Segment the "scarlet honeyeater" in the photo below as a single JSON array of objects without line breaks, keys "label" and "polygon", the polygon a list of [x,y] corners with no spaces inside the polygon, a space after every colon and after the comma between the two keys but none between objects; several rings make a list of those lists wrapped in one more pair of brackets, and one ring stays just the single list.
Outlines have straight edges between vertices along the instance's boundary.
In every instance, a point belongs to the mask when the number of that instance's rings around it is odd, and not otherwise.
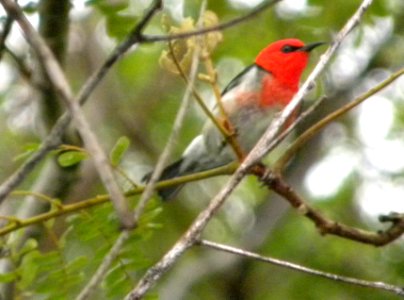
[{"label": "scarlet honeyeater", "polygon": [[[324,43],[314,43],[306,45],[298,39],[283,39],[270,44],[257,55],[255,63],[248,67],[234,78],[222,92],[222,103],[230,122],[236,133],[236,139],[243,153],[248,153],[257,142],[274,118],[275,114],[281,111],[292,99],[298,89],[301,76],[308,62],[310,51]],[[179,160],[165,168],[159,180],[165,180],[179,176],[207,170],[228,164],[236,159],[236,155],[221,133],[210,119],[204,126],[200,135],[196,136],[185,150],[182,156]],[[159,194],[164,201],[173,198],[182,185],[159,189]],[[215,108],[213,112],[216,117],[221,118],[219,109]]]}]

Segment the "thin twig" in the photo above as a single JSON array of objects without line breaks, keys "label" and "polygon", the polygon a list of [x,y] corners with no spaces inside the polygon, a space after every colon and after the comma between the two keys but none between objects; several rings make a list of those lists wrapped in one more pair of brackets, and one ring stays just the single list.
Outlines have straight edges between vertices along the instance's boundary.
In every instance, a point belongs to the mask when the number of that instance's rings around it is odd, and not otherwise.
[{"label": "thin twig", "polygon": [[297,151],[300,148],[309,140],[321,130],[326,126],[336,119],[355,107],[378,92],[386,87],[398,78],[404,74],[404,69],[401,69],[391,75],[386,79],[380,83],[364,93],[352,101],[340,108],[334,112],[328,115],[308,129],[295,140],[288,148],[278,160],[275,164],[274,168],[275,172],[279,172],[287,163],[290,159]]},{"label": "thin twig", "polygon": [[4,22],[3,30],[0,36],[0,60],[2,59],[4,52],[6,49],[6,40],[11,30],[13,23],[13,19],[9,16],[7,16]]},{"label": "thin twig", "polygon": [[339,275],[318,270],[306,267],[286,261],[264,256],[238,248],[206,240],[200,240],[198,244],[209,248],[221,251],[238,255],[244,257],[268,263],[279,266],[296,271],[301,272],[308,274],[335,281],[373,289],[382,290],[401,296],[404,296],[404,290],[402,287],[396,286],[382,282],[378,282],[370,281]]},{"label": "thin twig", "polygon": [[[282,142],[289,134],[291,132],[304,120],[316,110],[319,106],[322,103],[327,99],[325,95],[324,97],[322,97],[302,113],[293,122],[287,129],[282,131],[278,136],[277,135],[271,144],[270,146],[272,150],[273,147],[274,148]],[[276,167],[275,166],[274,171],[275,172],[280,169],[276,169]]]},{"label": "thin twig", "polygon": [[119,255],[123,246],[130,236],[130,230],[123,230],[108,253],[103,259],[102,263],[99,266],[89,282],[85,286],[76,298],[76,300],[83,300],[88,299],[95,290],[97,286],[101,284],[103,278],[104,278],[112,264]]},{"label": "thin twig", "polygon": [[211,201],[208,207],[200,213],[186,232],[164,256],[161,260],[148,270],[130,293],[126,297],[127,300],[133,300],[142,298],[149,289],[154,286],[164,273],[168,271],[169,269],[196,240],[211,218],[219,209],[227,198],[232,192],[246,174],[249,168],[261,158],[269,150],[267,146],[299,104],[302,98],[307,92],[308,89],[314,82],[324,68],[339,45],[345,37],[359,22],[364,13],[371,3],[371,0],[364,0],[355,13],[349,20],[337,36],[334,43],[322,58],[291,102],[281,114],[281,116],[270,125],[267,131],[242,164],[222,189]]},{"label": "thin twig", "polygon": [[147,201],[151,198],[154,188],[155,184],[160,177],[166,163],[170,156],[185,118],[186,114],[188,110],[195,79],[199,62],[199,51],[197,48],[193,55],[192,65],[191,66],[190,75],[186,90],[175,120],[174,123],[173,128],[162,153],[159,158],[157,163],[146,186],[141,198],[136,208],[135,213],[135,220],[139,220],[140,216],[143,211]]},{"label": "thin twig", "polygon": [[181,33],[166,35],[142,35],[142,43],[151,43],[164,41],[168,41],[187,38],[198,35],[203,35],[211,32],[224,30],[254,18],[258,15],[282,0],[273,0],[271,1],[267,1],[262,3],[245,15],[234,19],[227,22],[222,23],[218,25]]},{"label": "thin twig", "polygon": [[52,198],[48,196],[41,193],[29,191],[14,191],[13,190],[12,195],[19,196],[33,196],[38,199],[42,201],[46,202],[58,209],[63,209],[63,207],[61,203],[58,199]]},{"label": "thin twig", "polygon": [[207,72],[209,78],[209,82],[212,88],[216,102],[216,105],[218,109],[220,118],[225,126],[223,126],[226,130],[226,137],[225,135],[226,140],[230,145],[239,161],[243,160],[245,155],[237,139],[236,129],[231,122],[228,114],[225,109],[222,101],[222,97],[221,93],[220,88],[217,82],[217,73],[213,66],[213,64],[209,53],[207,50],[203,57],[205,68]]},{"label": "thin twig", "polygon": [[222,125],[209,108],[206,104],[201,96],[193,85],[190,85],[190,81],[189,79],[182,68],[176,56],[172,45],[170,41],[168,44],[172,55],[173,61],[180,75],[184,80],[187,85],[191,88],[192,94],[200,107],[209,120],[211,120],[215,127],[217,128],[224,138],[227,138],[228,134],[226,128]]},{"label": "thin twig", "polygon": [[193,95],[196,101],[204,113],[207,117],[213,124],[218,130],[225,140],[229,142],[230,145],[233,149],[237,157],[242,158],[242,152],[234,134],[227,129],[224,125],[226,123],[220,121],[209,108],[206,104],[202,97],[194,86],[190,85],[190,81],[181,66],[176,56],[175,55],[174,50],[170,41],[169,40],[169,45],[170,51],[172,55],[173,61],[179,73],[184,80],[188,87],[189,85]]},{"label": "thin twig", "polygon": [[31,81],[33,70],[25,64],[24,60],[15,53],[9,48],[5,45],[4,47],[4,51],[9,55],[16,64],[18,69],[24,78],[28,80],[29,81]]},{"label": "thin twig", "polygon": [[[3,236],[16,230],[36,224],[65,215],[78,212],[81,210],[87,209],[110,201],[109,195],[100,195],[81,201],[71,201],[75,203],[63,205],[58,209],[49,211],[29,218],[23,219],[17,224],[8,224],[0,228],[0,236]],[[213,177],[221,175],[231,175],[237,168],[238,164],[234,163],[225,166],[184,176],[174,178],[156,183],[155,189],[165,188]],[[139,186],[124,194],[128,197],[141,194],[144,190],[144,186]]]}]

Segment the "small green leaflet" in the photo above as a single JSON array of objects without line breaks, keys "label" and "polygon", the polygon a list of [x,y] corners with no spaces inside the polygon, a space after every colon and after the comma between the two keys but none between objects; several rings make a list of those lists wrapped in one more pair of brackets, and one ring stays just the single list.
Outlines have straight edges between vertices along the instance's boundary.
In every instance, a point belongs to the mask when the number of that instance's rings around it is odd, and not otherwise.
[{"label": "small green leaflet", "polygon": [[88,158],[88,154],[84,152],[80,151],[68,151],[61,153],[58,157],[58,163],[63,167],[69,167],[74,165]]},{"label": "small green leaflet", "polygon": [[121,136],[117,141],[113,147],[110,153],[110,160],[112,165],[115,166],[119,165],[123,157],[130,145],[130,139],[125,136]]},{"label": "small green leaflet", "polygon": [[15,161],[17,161],[26,159],[39,149],[40,145],[39,143],[31,143],[24,146],[24,152],[21,153],[17,155],[12,159]]}]

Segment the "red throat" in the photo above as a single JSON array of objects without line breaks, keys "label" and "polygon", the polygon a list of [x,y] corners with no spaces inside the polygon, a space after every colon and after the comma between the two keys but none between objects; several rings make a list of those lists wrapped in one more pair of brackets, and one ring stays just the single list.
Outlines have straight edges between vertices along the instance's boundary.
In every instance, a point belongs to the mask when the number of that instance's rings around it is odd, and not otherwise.
[{"label": "red throat", "polygon": [[275,107],[282,108],[288,104],[291,100],[298,89],[298,86],[292,87],[294,86],[286,86],[280,83],[275,77],[269,75],[264,77],[262,83],[262,89],[260,97],[260,105],[264,107]]}]

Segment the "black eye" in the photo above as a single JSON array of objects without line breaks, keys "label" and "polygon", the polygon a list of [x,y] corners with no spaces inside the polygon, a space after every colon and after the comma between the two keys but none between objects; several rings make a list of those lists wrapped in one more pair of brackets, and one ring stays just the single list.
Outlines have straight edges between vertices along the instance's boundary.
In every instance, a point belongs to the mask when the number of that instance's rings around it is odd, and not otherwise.
[{"label": "black eye", "polygon": [[286,53],[288,53],[296,51],[296,50],[300,48],[298,47],[297,47],[289,45],[286,45],[282,47],[281,52]]}]

